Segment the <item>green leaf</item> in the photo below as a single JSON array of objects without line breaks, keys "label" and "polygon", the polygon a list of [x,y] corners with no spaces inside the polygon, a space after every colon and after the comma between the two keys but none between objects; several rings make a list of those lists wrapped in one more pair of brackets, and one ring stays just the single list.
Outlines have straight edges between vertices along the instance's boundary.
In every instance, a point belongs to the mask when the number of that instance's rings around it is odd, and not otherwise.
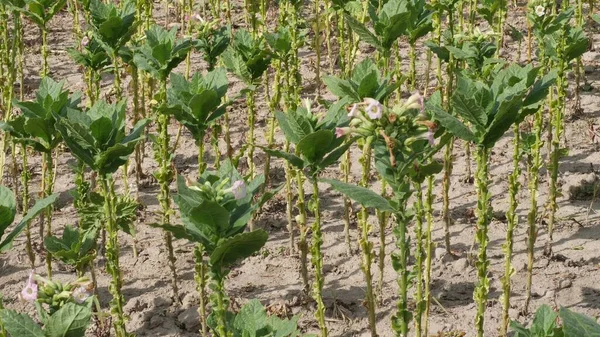
[{"label": "green leaf", "polygon": [[341,99],[348,97],[353,101],[351,102],[357,102],[361,101],[361,97],[355,90],[350,82],[346,80],[340,79],[334,76],[323,76],[323,82],[328,88],[331,93],[337,96]]},{"label": "green leaf", "polygon": [[566,308],[560,307],[559,315],[563,323],[564,337],[600,337],[600,325],[592,318],[572,311]]},{"label": "green leaf", "polygon": [[20,314],[12,310],[4,309],[0,311],[0,319],[9,335],[15,337],[46,337],[42,329],[28,316],[24,314]]},{"label": "green leaf", "polygon": [[85,335],[85,332],[89,324],[92,313],[88,306],[71,303],[67,303],[60,309],[51,315],[45,327],[47,337],[80,337]]},{"label": "green leaf", "polygon": [[556,318],[559,316],[547,305],[541,305],[537,310],[534,317],[530,331],[535,336],[550,336],[552,332],[556,326]]},{"label": "green leaf", "polygon": [[439,121],[441,125],[447,129],[451,133],[455,136],[464,140],[469,141],[474,141],[476,137],[475,136],[468,127],[455,117],[449,114],[441,108],[441,96],[439,91],[432,95],[425,105],[426,109],[432,113],[435,120]]},{"label": "green leaf", "polygon": [[[452,97],[452,101],[453,107],[459,116],[460,116],[474,125],[476,129],[484,130],[488,121],[485,105],[480,104],[488,102],[478,102],[476,99],[477,95],[475,95],[475,82],[462,76],[461,75],[458,79],[457,89],[455,93]],[[489,99],[489,93],[488,96],[488,101]]]},{"label": "green leaf", "polygon": [[213,201],[207,200],[203,200],[200,205],[192,208],[182,219],[187,231],[207,236],[212,235],[216,235],[219,237],[223,236],[228,228],[230,219],[230,214],[224,207]]},{"label": "green leaf", "polygon": [[250,256],[261,249],[268,239],[268,234],[264,230],[260,229],[252,232],[241,233],[221,241],[217,244],[216,248],[210,256],[210,262],[211,266],[219,268],[227,267],[239,260]]},{"label": "green leaf", "polygon": [[13,239],[21,233],[25,228],[28,222],[52,204],[57,200],[60,193],[56,193],[43,199],[37,201],[34,206],[30,209],[19,223],[4,239],[0,244],[0,253],[2,253],[9,249],[11,246]]},{"label": "green leaf", "polygon": [[344,13],[344,16],[352,30],[366,43],[369,44],[379,50],[383,49],[382,45],[378,38],[372,33],[361,23],[357,20],[351,15],[347,13]]},{"label": "green leaf", "polygon": [[300,158],[292,154],[285,152],[277,150],[270,149],[265,147],[260,147],[264,152],[272,156],[283,159],[287,161],[292,165],[300,169],[304,169],[305,165],[304,161]]},{"label": "green leaf", "polygon": [[341,193],[352,200],[359,202],[363,207],[374,208],[381,211],[394,211],[394,208],[390,205],[389,201],[380,195],[367,188],[346,183],[332,179],[322,179],[320,180],[331,185],[333,189]]},{"label": "green leaf", "polygon": [[319,163],[319,167],[320,169],[324,169],[327,167],[336,163],[341,156],[348,151],[348,148],[353,144],[356,139],[357,138],[352,138],[354,139],[347,140],[343,145],[338,147],[325,156],[323,160]]},{"label": "green leaf", "polygon": [[246,304],[242,307],[240,311],[236,316],[233,322],[233,327],[237,330],[244,333],[248,333],[251,335],[258,333],[267,326],[267,316],[265,308],[262,305],[258,299],[252,299]]},{"label": "green leaf", "polygon": [[532,335],[530,331],[519,323],[515,321],[511,321],[510,323],[510,327],[511,331],[515,332],[515,333],[514,337],[531,337]]},{"label": "green leaf", "polygon": [[297,145],[296,150],[304,156],[310,164],[318,163],[320,160],[330,149],[329,147],[334,139],[334,133],[330,130],[320,130],[308,135],[301,140]]},{"label": "green leaf", "polygon": [[11,225],[14,220],[16,213],[16,201],[14,193],[8,188],[0,185],[0,240],[3,235],[5,230]]},{"label": "green leaf", "polygon": [[294,144],[296,144],[303,138],[308,134],[312,133],[313,129],[309,121],[305,117],[298,113],[294,111],[290,111],[289,113],[285,113],[280,111],[276,111],[275,116],[281,129],[285,136],[287,140]]}]

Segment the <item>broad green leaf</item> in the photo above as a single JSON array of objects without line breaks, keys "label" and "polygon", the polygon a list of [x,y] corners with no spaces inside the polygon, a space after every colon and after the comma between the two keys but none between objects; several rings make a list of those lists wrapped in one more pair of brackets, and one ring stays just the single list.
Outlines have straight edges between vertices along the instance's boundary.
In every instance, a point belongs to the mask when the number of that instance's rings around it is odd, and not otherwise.
[{"label": "broad green leaf", "polygon": [[8,188],[4,186],[0,185],[0,239],[1,239],[5,230],[11,225],[14,220],[16,213],[16,201],[14,193]]},{"label": "broad green leaf", "polygon": [[515,321],[511,321],[510,323],[510,327],[511,331],[515,332],[515,333],[514,337],[532,337],[532,335],[530,331],[519,323]]},{"label": "broad green leaf", "polygon": [[330,146],[334,138],[334,133],[330,130],[319,130],[304,137],[297,145],[296,150],[304,156],[310,164],[318,163],[325,154],[330,151]]},{"label": "broad green leaf", "polygon": [[488,121],[487,112],[484,105],[482,105],[475,99],[473,89],[475,86],[474,82],[462,76],[458,77],[458,83],[456,92],[452,97],[452,105],[456,112],[465,119],[474,125],[476,129],[483,130],[486,126]]},{"label": "broad green leaf", "polygon": [[265,147],[260,147],[264,152],[272,156],[284,159],[297,168],[302,169],[306,166],[305,165],[304,161],[300,158],[292,154],[285,152],[277,150],[270,149]]},{"label": "broad green leaf", "polygon": [[566,308],[562,307],[560,308],[559,315],[563,323],[564,337],[600,337],[600,325],[592,318],[572,311]]},{"label": "broad green leaf", "polygon": [[0,253],[3,253],[11,247],[13,239],[21,233],[25,228],[28,222],[35,217],[45,209],[54,203],[58,199],[59,193],[56,193],[43,199],[37,201],[34,205],[26,214],[16,227],[8,234],[0,244]]},{"label": "broad green leaf", "polygon": [[432,95],[425,105],[427,110],[433,114],[434,119],[439,121],[442,126],[444,127],[455,136],[464,140],[469,141],[473,141],[477,138],[475,136],[468,127],[455,117],[449,114],[441,108],[441,97],[439,91]]},{"label": "broad green leaf", "polygon": [[361,40],[379,50],[383,49],[382,45],[378,38],[372,33],[361,23],[357,20],[350,14],[344,13],[344,16],[352,30],[361,38]]},{"label": "broad green leaf", "polygon": [[268,239],[268,234],[264,230],[260,229],[252,232],[241,233],[229,238],[223,240],[218,243],[216,248],[210,256],[210,263],[212,267],[223,268],[229,266],[241,259],[245,259],[261,249]]},{"label": "broad green leaf", "polygon": [[246,304],[242,307],[240,311],[236,316],[233,322],[233,325],[235,329],[241,332],[248,333],[251,335],[258,333],[268,325],[267,316],[265,308],[262,305],[257,299],[252,299]]},{"label": "broad green leaf", "polygon": [[210,235],[216,235],[220,238],[225,233],[228,228],[230,220],[230,213],[221,205],[213,201],[207,200],[203,200],[199,206],[192,208],[188,214],[186,214],[186,218],[189,219],[189,223],[184,223],[186,228],[189,232],[202,233],[210,233]]},{"label": "broad green leaf", "polygon": [[295,111],[290,111],[289,113],[285,113],[280,111],[276,111],[275,114],[279,125],[287,140],[294,144],[297,144],[303,138],[307,135],[313,132],[313,129],[310,122],[302,115]]},{"label": "broad green leaf", "polygon": [[0,311],[0,319],[9,335],[15,337],[46,337],[42,329],[28,316],[24,314],[20,314],[12,310],[4,309]]},{"label": "broad green leaf", "polygon": [[543,305],[537,309],[530,329],[531,333],[535,336],[550,336],[553,330],[556,326],[556,319],[559,315],[551,309],[548,305]]},{"label": "broad green leaf", "polygon": [[337,180],[329,179],[322,179],[320,180],[331,185],[333,189],[341,193],[347,197],[360,203],[363,207],[374,208],[381,211],[395,211],[387,199],[367,188],[342,182]]},{"label": "broad green leaf", "polygon": [[328,88],[331,93],[337,96],[341,99],[346,98],[346,97],[350,98],[352,102],[358,102],[362,100],[360,96],[353,87],[349,81],[340,79],[334,76],[323,76],[323,82]]},{"label": "broad green leaf", "polygon": [[84,336],[87,328],[89,324],[92,313],[90,309],[86,305],[82,305],[73,303],[68,303],[53,314],[50,317],[45,327],[47,337],[77,337]]}]

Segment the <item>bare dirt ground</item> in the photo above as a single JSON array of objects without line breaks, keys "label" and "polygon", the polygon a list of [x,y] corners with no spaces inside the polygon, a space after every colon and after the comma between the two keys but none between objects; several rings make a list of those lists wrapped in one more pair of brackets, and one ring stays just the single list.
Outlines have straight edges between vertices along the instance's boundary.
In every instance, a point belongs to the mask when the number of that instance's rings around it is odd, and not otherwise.
[{"label": "bare dirt ground", "polygon": [[[596,317],[600,316],[600,228],[597,202],[592,194],[581,192],[580,186],[598,182],[600,155],[589,131],[600,116],[598,53],[594,45],[583,57],[590,90],[582,92],[582,113],[574,115],[571,92],[565,137],[570,153],[561,160],[559,181],[565,196],[560,198],[559,223],[555,233],[555,252],[559,259],[550,260],[542,256],[543,245],[547,238],[543,225],[539,233],[533,281],[533,310],[542,304],[566,307]],[[198,336],[198,299],[193,278],[193,246],[181,241],[175,242],[182,305],[173,303],[161,231],[146,225],[153,222],[158,208],[156,183],[140,187],[140,200],[146,206],[136,223],[139,257],[133,258],[132,239],[122,234],[121,264],[124,280],[123,294],[126,300],[126,313],[129,317],[128,330],[140,336]],[[475,308],[472,296],[477,272],[466,257],[474,238],[476,197],[474,185],[463,181],[468,168],[463,143],[455,147],[455,162],[451,188],[452,248],[456,256],[446,256],[443,247],[443,225],[439,216],[441,207],[441,177],[436,177],[434,216],[435,222],[434,238],[438,244],[435,250],[432,291],[438,303],[432,305],[430,334],[457,330],[473,337]],[[266,205],[257,218],[256,224],[269,232],[270,240],[261,252],[240,264],[229,276],[227,287],[235,307],[252,298],[257,298],[274,313],[299,315],[302,331],[317,332],[313,303],[302,299],[298,257],[289,251],[284,196],[280,195]],[[323,186],[325,286],[324,295],[331,336],[369,336],[366,310],[362,303],[365,291],[355,223],[351,228],[355,255],[347,256],[343,238],[342,203],[340,196]],[[512,138],[509,134],[499,142],[491,157],[492,201],[495,217],[490,229],[491,289],[489,305],[486,316],[486,336],[496,336],[501,318],[501,277],[503,273],[503,245],[506,225],[504,215],[507,207],[507,175],[511,172]],[[84,91],[84,81],[80,71],[64,50],[73,44],[71,17],[63,11],[52,22],[49,36],[51,77],[64,80],[72,90]],[[32,305],[19,301],[18,295],[27,277],[28,269],[23,236],[16,240],[14,249],[0,258],[0,288],[7,307],[33,313]],[[524,187],[520,194],[519,225],[516,231],[513,286],[511,318],[528,323],[533,315],[521,316],[526,278],[526,222],[529,194]],[[54,227],[57,234],[61,234],[63,224],[75,224],[77,217],[68,193],[73,187],[73,174],[68,165],[74,161],[69,153],[63,153],[59,159],[55,191],[63,193],[56,208]],[[394,248],[391,228],[386,228],[387,253],[381,304],[377,309],[379,336],[393,336],[390,321],[397,299],[396,275],[389,262],[389,255]],[[38,84],[40,35],[37,29],[31,23],[27,27],[26,85],[30,98]],[[196,148],[190,134],[184,132],[175,160],[175,168],[184,176],[195,176]],[[233,145],[237,148],[245,141],[246,126],[244,101],[240,101],[231,109]],[[306,48],[302,53],[302,70],[306,97],[314,97],[314,53]],[[258,138],[261,142],[269,111],[259,98]],[[106,304],[110,296],[107,289],[109,276],[99,270],[99,299]],[[509,22],[524,31],[526,26],[522,10],[509,10]],[[56,278],[63,280],[73,279],[75,273],[55,262]],[[40,179],[39,159],[32,158],[33,192]],[[271,180],[278,183],[285,178],[280,161],[276,161]],[[148,140],[144,168],[148,174],[155,169]],[[541,170],[540,206],[547,197],[546,172]],[[508,60],[516,57],[516,44],[508,42],[503,54]],[[193,70],[206,69],[198,54],[193,56]],[[103,93],[107,93],[112,84],[112,76],[106,75],[103,82]],[[43,275],[46,270],[40,257],[35,271]],[[233,77],[230,94],[240,90],[241,86]],[[425,64],[425,49],[419,48],[420,61]],[[263,153],[257,153],[257,164],[264,161]],[[165,12],[159,12],[156,21],[161,22]],[[171,134],[175,135],[178,125],[172,124]],[[523,174],[521,182],[525,188],[528,182]],[[378,238],[373,234],[372,239],[378,249]],[[593,42],[598,41],[598,34],[591,34]],[[327,175],[336,176],[337,170],[330,170]],[[354,165],[354,175],[358,177],[358,165]],[[328,69],[326,56],[321,67]],[[363,49],[363,58],[371,52]],[[207,154],[207,160],[211,162],[215,159]],[[242,10],[238,7],[236,11],[238,18]],[[325,94],[325,98],[333,100],[333,96]],[[39,239],[34,230],[34,241]]]}]

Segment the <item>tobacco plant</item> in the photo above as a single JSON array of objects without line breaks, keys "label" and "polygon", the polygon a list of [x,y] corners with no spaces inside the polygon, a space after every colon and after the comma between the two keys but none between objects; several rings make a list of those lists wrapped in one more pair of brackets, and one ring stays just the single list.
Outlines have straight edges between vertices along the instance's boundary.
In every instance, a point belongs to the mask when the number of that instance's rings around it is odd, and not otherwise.
[{"label": "tobacco plant", "polygon": [[[241,29],[235,32],[230,46],[222,55],[222,61],[226,68],[245,83],[247,87],[246,92],[246,99],[248,115],[248,122],[247,147],[248,151],[246,154],[248,162],[249,176],[253,177],[255,173],[254,155],[255,141],[254,133],[256,121],[256,106],[255,97],[258,82],[270,64],[272,57],[270,52],[266,49],[263,37],[253,37],[247,30]],[[241,156],[246,148],[241,151]]]},{"label": "tobacco plant", "polygon": [[67,0],[27,0],[23,13],[27,17],[40,28],[42,37],[42,45],[41,49],[42,59],[42,69],[40,74],[42,78],[48,75],[49,71],[48,60],[48,43],[47,41],[48,29],[47,25],[54,16],[65,7]]},{"label": "tobacco plant", "polygon": [[202,174],[207,166],[204,160],[204,139],[206,134],[206,130],[219,118],[224,115],[227,105],[223,101],[227,93],[228,82],[225,69],[218,68],[208,72],[205,76],[198,73],[194,74],[189,81],[179,74],[173,73],[171,76],[171,85],[168,91],[168,103],[163,109],[162,113],[174,116],[176,120],[188,129],[196,141],[198,148],[198,175]]},{"label": "tobacco plant", "polygon": [[[322,292],[324,283],[323,268],[321,220],[318,178],[322,171],[329,166],[335,164],[340,157],[344,154],[352,143],[352,141],[344,142],[344,138],[336,137],[337,133],[336,128],[343,126],[345,122],[343,118],[345,101],[331,106],[326,116],[320,121],[312,110],[309,100],[304,107],[300,107],[296,111],[276,112],[276,117],[282,131],[289,143],[295,145],[294,153],[263,148],[263,150],[273,156],[285,159],[297,170],[295,174],[297,179],[298,199],[297,206],[299,210],[299,214],[296,219],[300,235],[298,246],[301,254],[301,274],[304,284],[304,290],[308,291],[308,275],[307,260],[308,248],[307,237],[308,231],[312,230],[311,261],[315,270],[315,282],[313,288],[313,297],[317,304],[316,316],[322,336],[327,336],[327,329],[325,317],[325,308],[322,298]],[[311,182],[313,190],[313,199],[309,206],[315,217],[312,227],[307,227],[306,210],[303,185],[305,177]]]},{"label": "tobacco plant", "polygon": [[215,27],[218,22],[210,22],[202,24],[197,35],[197,39],[195,43],[195,48],[201,51],[204,60],[207,62],[209,71],[213,70],[217,64],[219,56],[226,50],[230,43],[231,31],[231,27],[225,26]]},{"label": "tobacco plant", "polygon": [[[44,77],[36,93],[36,99],[32,101],[14,102],[15,106],[21,110],[22,114],[7,122],[0,123],[0,128],[11,135],[14,141],[30,147],[42,154],[42,169],[41,196],[46,197],[52,194],[53,190],[55,171],[53,155],[56,147],[61,143],[62,139],[56,128],[56,116],[64,114],[70,108],[74,108],[80,103],[80,93],[70,95],[68,90],[64,89],[64,82],[56,82],[49,77]],[[40,221],[40,238],[52,235],[52,209],[50,206],[45,213],[45,221]],[[52,276],[51,253],[46,253],[46,260],[48,278]]]},{"label": "tobacco plant", "polygon": [[124,101],[114,104],[109,104],[101,100],[84,113],[74,109],[68,109],[66,115],[62,117],[55,115],[58,120],[57,127],[70,151],[88,167],[98,174],[103,193],[105,229],[108,237],[106,245],[107,270],[111,277],[109,291],[112,295],[111,304],[111,313],[113,317],[113,325],[117,337],[129,336],[125,328],[125,316],[123,310],[124,300],[121,290],[123,282],[119,264],[118,222],[117,224],[118,210],[116,206],[117,197],[115,192],[113,174],[127,162],[129,156],[134,152],[136,145],[143,137],[144,127],[151,121],[147,119],[139,121],[133,128],[129,134],[125,134],[126,105]]},{"label": "tobacco plant", "polygon": [[[561,307],[557,313],[552,310],[548,305],[542,305],[537,310],[529,328],[527,328],[515,321],[511,321],[511,330],[515,333],[514,337],[563,337],[592,336],[600,334],[600,326],[593,317],[574,312],[567,308]],[[562,324],[561,327],[556,323],[559,317]]]},{"label": "tobacco plant", "polygon": [[476,263],[478,274],[478,284],[474,292],[474,297],[477,307],[475,322],[479,337],[484,335],[484,317],[489,291],[488,266],[490,262],[487,256],[488,230],[492,212],[490,201],[488,167],[490,151],[496,143],[512,125],[523,121],[525,117],[536,112],[543,102],[549,87],[554,81],[556,75],[548,75],[541,79],[536,79],[539,69],[531,66],[521,67],[517,65],[512,65],[495,74],[493,82],[488,83],[459,76],[456,90],[450,100],[457,115],[470,124],[470,127],[441,108],[441,97],[438,91],[432,98],[429,105],[437,121],[456,137],[474,143],[476,147],[477,169],[475,178],[478,198],[476,240],[479,245],[479,250]]},{"label": "tobacco plant", "polygon": [[86,230],[67,225],[65,227],[61,238],[53,236],[44,238],[44,245],[47,251],[51,252],[55,258],[70,266],[74,267],[77,273],[78,277],[83,277],[86,267],[90,266],[92,270],[91,262],[95,259],[95,249],[98,231],[96,227],[92,227]]},{"label": "tobacco plant", "polygon": [[119,53],[121,49],[132,37],[135,33],[140,22],[135,22],[135,2],[131,0],[127,0],[120,6],[114,4],[110,2],[105,3],[100,0],[90,0],[89,5],[90,20],[89,21],[92,31],[92,37],[108,55],[112,63],[114,76],[113,80],[115,97],[118,102],[122,97],[121,78],[119,60]]},{"label": "tobacco plant", "polygon": [[[206,326],[209,325],[213,332],[219,336],[228,336],[231,328],[228,322],[229,315],[227,310],[229,303],[224,284],[231,267],[236,261],[249,257],[260,249],[267,240],[267,233],[261,229],[249,232],[244,232],[251,217],[273,194],[265,193],[258,202],[253,202],[254,197],[261,189],[264,179],[261,175],[246,183],[230,162],[226,160],[216,173],[208,171],[200,176],[197,182],[186,182],[182,176],[177,179],[178,193],[174,198],[175,202],[179,207],[183,225],[160,224],[156,225],[173,234],[176,238],[185,239],[196,244],[197,248],[194,254],[196,261],[196,279],[201,298],[199,310],[203,332],[206,333]],[[212,313],[207,320],[204,289],[206,278],[204,267],[205,263],[209,266],[212,293],[211,298]],[[204,255],[208,255],[208,261],[204,262]]]},{"label": "tobacco plant", "polygon": [[[156,102],[158,135],[153,136],[154,144],[154,156],[160,168],[154,174],[160,186],[160,193],[158,199],[161,206],[161,223],[170,224],[171,204],[169,186],[173,178],[172,162],[174,154],[170,145],[170,137],[168,131],[168,127],[170,123],[170,115],[162,112],[168,101],[167,86],[167,80],[172,70],[186,58],[189,51],[192,47],[192,41],[188,39],[182,40],[176,39],[176,28],[168,31],[154,24],[146,33],[146,40],[144,44],[135,50],[133,61],[139,69],[147,73],[159,83],[159,90],[155,97]],[[172,238],[170,232],[164,232],[164,238],[168,253],[168,258],[172,276],[173,299],[178,299],[177,273],[175,266],[176,258],[173,251]]]}]

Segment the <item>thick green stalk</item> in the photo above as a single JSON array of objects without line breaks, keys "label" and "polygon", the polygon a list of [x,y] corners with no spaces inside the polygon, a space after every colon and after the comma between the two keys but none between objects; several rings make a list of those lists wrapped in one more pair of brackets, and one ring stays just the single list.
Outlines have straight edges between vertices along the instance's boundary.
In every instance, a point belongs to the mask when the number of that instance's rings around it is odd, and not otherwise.
[{"label": "thick green stalk", "polygon": [[326,309],[322,297],[322,293],[324,284],[323,265],[323,258],[321,250],[323,241],[321,231],[321,223],[320,206],[319,191],[317,177],[312,177],[313,195],[313,209],[315,218],[312,228],[312,235],[311,258],[313,266],[315,270],[315,282],[313,288],[313,297],[317,305],[315,316],[318,322],[320,330],[320,337],[328,337],[328,332],[325,319],[325,313]]},{"label": "thick green stalk", "polygon": [[[276,69],[274,79],[274,92],[273,97],[269,100],[270,114],[267,133],[266,137],[267,141],[267,147],[272,148],[275,141],[275,135],[276,123],[275,112],[279,105],[281,98],[281,87],[280,83],[281,77],[281,72],[282,66],[287,69],[287,61],[282,63],[280,61],[275,67]],[[266,154],[264,169],[265,185],[264,183],[265,188],[268,186],[270,178],[271,156],[268,154]],[[265,74],[265,77],[268,78],[268,74]]]},{"label": "thick green stalk", "polygon": [[196,282],[198,294],[199,292],[200,302],[198,310],[199,315],[201,324],[201,328],[200,332],[202,336],[208,336],[207,316],[206,311],[206,306],[207,296],[206,292],[207,270],[207,266],[203,258],[204,254],[204,249],[203,245],[199,243],[195,246],[194,250],[195,266],[195,274],[194,278]]},{"label": "thick green stalk", "polygon": [[442,181],[443,206],[442,213],[442,218],[444,223],[445,235],[445,246],[447,254],[452,254],[451,249],[450,232],[450,228],[452,225],[452,220],[449,207],[450,203],[449,191],[451,183],[450,180],[452,174],[453,168],[453,160],[452,155],[454,143],[454,138],[452,138],[446,146],[444,158],[444,173]]},{"label": "thick green stalk", "polygon": [[[28,158],[27,147],[23,144],[21,147],[22,157],[21,184],[23,188],[22,193],[22,213],[25,214],[29,211],[29,182],[30,176],[28,162]],[[26,236],[26,250],[30,263],[31,269],[34,269],[35,265],[35,254],[32,245],[31,233],[30,226],[30,222],[28,222],[25,230]]]},{"label": "thick green stalk", "polygon": [[414,318],[415,322],[415,337],[421,337],[423,328],[422,318],[425,307],[425,300],[423,294],[423,266],[424,262],[423,239],[423,225],[424,211],[422,189],[421,183],[413,183],[416,194],[414,207],[416,219],[415,224],[415,249],[414,253],[415,259],[416,276],[415,281],[415,291],[414,298],[416,305]]},{"label": "thick green stalk", "polygon": [[248,122],[249,129],[247,138],[248,146],[248,152],[247,156],[248,166],[249,172],[248,173],[251,178],[254,178],[255,172],[254,155],[255,145],[254,147],[255,139],[255,122],[256,116],[255,95],[254,91],[250,91],[247,95]]},{"label": "thick green stalk", "polygon": [[227,326],[227,313],[228,301],[229,301],[225,292],[225,287],[224,285],[225,277],[220,270],[217,275],[213,273],[212,277],[213,301],[213,311],[215,315],[217,323],[217,329],[216,327],[217,336],[229,336]]},{"label": "thick green stalk", "polygon": [[125,323],[125,315],[123,310],[123,306],[125,302],[121,291],[122,285],[122,277],[119,265],[119,256],[118,227],[116,221],[116,210],[115,205],[116,197],[114,189],[114,180],[108,175],[102,175],[101,182],[105,198],[104,203],[104,209],[106,221],[106,230],[108,237],[106,244],[107,271],[111,276],[111,280],[109,288],[112,298],[110,303],[113,325],[117,337],[128,337],[129,335],[126,330]]},{"label": "thick green stalk", "polygon": [[413,42],[410,46],[409,56],[410,60],[409,78],[410,80],[410,91],[414,91],[416,86],[416,48],[414,43]]},{"label": "thick green stalk", "polygon": [[[47,197],[51,195],[53,190],[53,179],[54,171],[52,153],[45,152],[43,155],[43,166],[42,171],[43,189],[43,197]],[[49,206],[45,212],[45,221],[46,231],[45,236],[41,235],[42,241],[43,238],[52,236],[52,206]],[[52,255],[48,250],[46,253],[46,258],[47,276],[50,280],[52,276],[52,267],[51,263],[52,259]],[[41,226],[43,229],[43,224]]]},{"label": "thick green stalk", "polygon": [[298,248],[300,252],[301,270],[301,275],[305,293],[308,294],[310,289],[309,285],[308,270],[308,250],[307,235],[308,229],[306,221],[307,218],[304,191],[304,177],[300,170],[295,169],[294,173],[296,177],[297,196],[297,201],[296,206],[298,210],[298,214],[296,220],[300,235],[298,244]]},{"label": "thick green stalk", "polygon": [[[169,146],[170,139],[168,131],[170,116],[163,114],[159,114],[158,119],[158,123],[159,135],[158,139],[159,143],[159,170],[158,179],[160,187],[160,192],[158,199],[161,206],[161,223],[166,225],[170,224],[171,205],[170,198],[170,190],[169,186],[173,175],[171,167],[171,150]],[[172,236],[170,232],[164,231],[164,239],[168,252],[168,260],[171,273],[171,278],[173,297],[174,301],[179,301],[177,273],[175,264],[176,258],[173,251]],[[166,80],[161,81],[161,90],[160,95],[161,99],[166,99]]]},{"label": "thick green stalk", "polygon": [[407,233],[407,229],[410,219],[407,212],[404,198],[398,198],[399,209],[395,215],[396,219],[396,224],[393,230],[396,240],[396,246],[398,250],[392,254],[392,261],[398,275],[397,281],[399,288],[399,297],[396,312],[392,319],[392,327],[395,332],[395,336],[400,337],[408,337],[409,329],[409,325],[412,315],[408,307],[409,302],[408,298],[409,276],[410,272],[408,268],[408,264],[410,252],[410,239]]},{"label": "thick green stalk", "polygon": [[557,185],[559,160],[563,150],[560,146],[560,140],[564,132],[564,114],[568,85],[566,77],[566,73],[568,65],[565,59],[566,37],[566,29],[563,28],[557,51],[559,60],[556,89],[556,100],[552,102],[551,111],[551,124],[554,130],[551,141],[552,150],[550,154],[550,161],[548,168],[550,172],[550,176],[548,204],[549,208],[548,227],[548,241],[545,248],[545,254],[549,256],[552,255],[553,234],[556,221],[556,214],[558,207],[556,200],[560,193],[558,183]]},{"label": "thick green stalk", "polygon": [[484,337],[484,316],[487,305],[489,290],[488,267],[490,263],[487,254],[487,249],[489,241],[488,236],[488,229],[491,211],[490,196],[488,189],[489,182],[488,175],[488,163],[489,149],[482,146],[477,146],[477,170],[475,180],[478,198],[476,239],[479,245],[479,248],[476,265],[478,272],[478,283],[474,292],[474,298],[477,308],[475,322],[477,329],[477,337]]},{"label": "thick green stalk", "polygon": [[[352,247],[350,235],[350,215],[352,210],[351,208],[352,202],[348,197],[344,196],[343,198],[344,208],[344,236],[345,238],[347,255],[350,256],[352,255]],[[343,175],[343,182],[349,183],[350,179],[351,157],[351,152],[347,151],[344,155],[341,163],[341,167]]]},{"label": "thick green stalk", "polygon": [[433,223],[433,182],[434,178],[431,174],[427,179],[427,190],[424,209],[426,217],[427,225],[425,243],[426,255],[424,279],[424,296],[425,300],[423,336],[429,336],[429,316],[431,304],[431,275],[432,259],[434,244],[432,239]]},{"label": "thick green stalk", "polygon": [[[379,274],[376,291],[375,292],[379,298],[380,303],[383,299],[382,292],[383,291],[384,277],[385,262],[386,250],[386,239],[385,230],[387,227],[389,215],[390,213],[378,210],[376,212],[378,220],[379,228],[379,256],[378,260]],[[382,177],[380,180],[382,185],[381,189],[382,189],[381,195],[386,198],[386,191],[387,185],[385,180]]]},{"label": "thick green stalk", "polygon": [[314,0],[314,6],[313,13],[315,16],[313,25],[314,31],[314,38],[313,47],[315,51],[316,56],[315,65],[315,82],[317,90],[316,96],[319,97],[321,94],[321,77],[320,73],[321,55],[321,34],[320,9],[319,0]]},{"label": "thick green stalk", "polygon": [[41,48],[42,54],[42,65],[41,78],[43,78],[47,76],[49,71],[48,60],[48,55],[47,34],[47,29],[44,25],[41,30],[42,40],[42,44]]},{"label": "thick green stalk", "polygon": [[514,230],[518,224],[518,220],[516,212],[518,205],[518,194],[520,186],[519,179],[521,171],[520,172],[519,163],[521,158],[519,125],[515,124],[514,128],[513,151],[513,170],[509,177],[509,207],[506,214],[507,220],[507,225],[506,240],[503,245],[503,249],[505,254],[505,269],[504,274],[501,279],[503,286],[503,293],[502,297],[503,311],[501,326],[500,331],[501,336],[506,336],[508,332],[508,328],[510,320],[509,313],[510,306],[511,284],[510,279],[515,272],[512,265],[513,247],[513,242]]},{"label": "thick green stalk", "polygon": [[541,149],[542,143],[541,138],[542,134],[543,122],[542,107],[535,115],[534,128],[535,142],[532,146],[531,151],[531,161],[528,170],[528,176],[529,178],[528,187],[530,194],[530,206],[528,216],[528,235],[527,239],[528,253],[527,278],[526,289],[526,297],[523,311],[528,312],[529,303],[531,298],[531,289],[534,259],[534,248],[538,233],[537,224],[538,207],[537,203],[537,199],[539,180],[539,171],[542,166]]},{"label": "thick green stalk", "polygon": [[[359,216],[359,227],[361,232],[361,236],[359,240],[359,244],[362,252],[362,259],[361,268],[364,274],[366,286],[365,297],[365,302],[368,315],[369,328],[372,336],[377,337],[376,326],[375,299],[374,294],[371,268],[373,261],[373,244],[369,240],[369,234],[371,231],[371,227],[368,222],[368,211],[366,207],[362,207]],[[371,168],[371,145],[372,141],[370,137],[368,137],[363,146],[363,154],[360,160],[362,167],[362,178],[361,185],[366,188],[368,185]]]}]

